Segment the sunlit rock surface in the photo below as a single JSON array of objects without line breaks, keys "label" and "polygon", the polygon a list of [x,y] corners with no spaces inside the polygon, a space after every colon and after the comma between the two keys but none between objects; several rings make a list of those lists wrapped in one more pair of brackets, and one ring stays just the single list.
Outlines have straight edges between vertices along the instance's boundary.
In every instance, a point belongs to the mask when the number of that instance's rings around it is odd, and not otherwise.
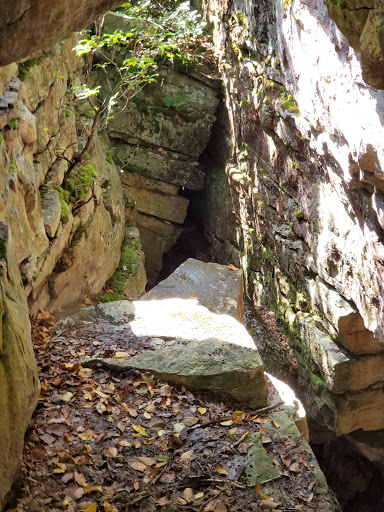
[{"label": "sunlit rock surface", "polygon": [[243,294],[243,279],[241,270],[235,269],[231,269],[227,266],[214,263],[206,263],[190,258],[181,265],[166,279],[162,281],[144,296],[144,300],[160,300],[173,297],[183,299],[187,299],[192,296],[196,298],[199,304],[205,307],[214,313],[231,315],[241,322],[244,313]]},{"label": "sunlit rock surface", "polygon": [[[85,294],[98,293],[119,263],[124,224],[124,204],[119,175],[115,165],[106,160],[105,154],[109,149],[107,142],[96,136],[87,155],[90,164],[97,174],[95,181],[93,198],[91,188],[84,199],[88,203],[72,213],[69,199],[63,200],[60,189],[71,159],[81,141],[77,133],[76,119],[82,112],[76,112],[72,96],[67,94],[67,80],[78,80],[79,67],[82,63],[71,50],[77,39],[73,37],[24,64],[12,64],[0,70],[0,140],[1,178],[0,219],[9,226],[13,236],[15,252],[32,314],[44,307],[53,311],[78,301]],[[82,122],[90,122],[85,117]]]},{"label": "sunlit rock surface", "polygon": [[241,264],[247,275],[246,290],[256,303],[266,305],[274,310],[287,333],[298,362],[298,380],[305,397],[307,410],[316,420],[341,434],[361,428],[367,430],[384,428],[382,362],[384,348],[383,261],[384,154],[381,134],[384,116],[384,92],[367,85],[364,59],[348,43],[329,16],[326,6],[319,0],[308,2],[258,2],[256,6],[240,0],[230,5],[213,0],[205,3],[208,20],[212,23],[215,50],[225,91],[225,106],[219,114],[208,162],[205,226],[219,262]]}]

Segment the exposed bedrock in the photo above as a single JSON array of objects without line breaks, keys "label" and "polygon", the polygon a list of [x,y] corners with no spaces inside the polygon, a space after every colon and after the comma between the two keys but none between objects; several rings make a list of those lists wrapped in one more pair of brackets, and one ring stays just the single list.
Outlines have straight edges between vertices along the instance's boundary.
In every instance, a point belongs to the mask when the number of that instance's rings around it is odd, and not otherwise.
[{"label": "exposed bedrock", "polygon": [[[131,204],[137,211],[135,222],[140,232],[143,248],[146,255],[145,264],[149,283],[153,284],[161,271],[163,255],[171,249],[181,232],[187,212],[189,200],[181,194],[184,189],[196,191],[202,190],[205,183],[205,174],[198,160],[205,148],[210,137],[218,103],[217,90],[204,82],[204,77],[196,73],[191,76],[170,68],[160,68],[158,80],[135,95],[131,102],[124,108],[109,122],[108,131],[114,150],[114,160],[120,168],[126,205]],[[133,19],[109,13],[106,17],[105,26],[110,30],[129,30]],[[107,87],[104,71],[96,70],[93,79]],[[122,58],[118,53],[116,59]]]},{"label": "exposed bedrock", "polygon": [[309,412],[317,421],[340,434],[360,429],[373,430],[384,428],[384,379],[382,374],[384,343],[383,300],[384,250],[383,246],[384,210],[384,155],[381,137],[384,112],[384,93],[365,84],[358,55],[330,18],[326,6],[319,0],[308,2],[258,2],[256,6],[240,0],[229,5],[213,0],[205,5],[212,27],[219,70],[225,89],[225,107],[220,111],[208,155],[205,226],[219,262],[241,265],[247,276],[247,293],[259,304],[266,304],[274,310],[288,335],[298,362],[298,375]]}]

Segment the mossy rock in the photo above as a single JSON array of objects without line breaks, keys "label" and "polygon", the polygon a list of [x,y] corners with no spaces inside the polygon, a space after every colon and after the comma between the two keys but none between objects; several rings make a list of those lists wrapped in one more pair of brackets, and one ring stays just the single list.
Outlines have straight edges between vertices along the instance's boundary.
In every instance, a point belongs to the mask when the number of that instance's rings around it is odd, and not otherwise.
[{"label": "mossy rock", "polygon": [[100,303],[114,302],[126,299],[125,295],[120,294],[113,292],[107,292],[101,294],[97,297],[97,301]]}]

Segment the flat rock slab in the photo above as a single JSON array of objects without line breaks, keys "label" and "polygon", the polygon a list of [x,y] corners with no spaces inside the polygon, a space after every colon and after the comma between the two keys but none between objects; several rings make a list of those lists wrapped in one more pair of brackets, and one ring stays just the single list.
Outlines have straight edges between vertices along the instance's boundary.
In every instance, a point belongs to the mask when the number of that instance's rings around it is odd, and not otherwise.
[{"label": "flat rock slab", "polygon": [[[178,299],[174,298],[154,301],[136,301],[132,303],[134,308],[133,317],[129,322],[129,326],[134,335],[177,340],[183,342],[196,341],[213,338],[255,350],[255,343],[244,327],[230,315],[218,315],[209,311],[206,307],[199,305],[197,300],[191,299]],[[124,320],[119,321],[115,311],[115,307],[121,308],[123,306],[114,306],[120,302],[98,305],[97,310],[103,315],[115,318],[115,322],[123,324],[115,329],[125,329]],[[126,306],[127,312],[130,307]]]},{"label": "flat rock slab", "polygon": [[199,303],[211,311],[217,314],[225,314],[230,315],[241,321],[244,312],[242,271],[237,269],[233,270],[226,266],[215,263],[206,263],[190,258],[176,269],[168,278],[161,282],[146,294],[143,300],[160,300],[173,297],[183,299],[188,299],[193,295],[198,299]]},{"label": "flat rock slab", "polygon": [[247,456],[245,458],[244,462],[247,485],[251,487],[255,486],[258,482],[262,484],[281,477],[281,473],[277,466],[273,464],[272,460],[268,455],[262,443],[261,434],[258,432],[252,434],[247,438],[248,450]]},{"label": "flat rock slab", "polygon": [[55,235],[59,225],[61,216],[61,204],[58,191],[53,189],[46,191],[41,200],[44,226],[47,234],[52,239]]},{"label": "flat rock slab", "polygon": [[88,367],[100,363],[110,368],[121,370],[135,369],[153,373],[156,377],[173,384],[183,385],[192,390],[209,391],[220,397],[229,399],[255,407],[265,407],[268,403],[268,394],[263,365],[257,350],[240,347],[236,345],[215,339],[207,339],[193,342],[187,345],[181,345],[150,351],[146,351],[135,357],[128,359],[109,359],[95,358],[82,361],[83,365]]}]

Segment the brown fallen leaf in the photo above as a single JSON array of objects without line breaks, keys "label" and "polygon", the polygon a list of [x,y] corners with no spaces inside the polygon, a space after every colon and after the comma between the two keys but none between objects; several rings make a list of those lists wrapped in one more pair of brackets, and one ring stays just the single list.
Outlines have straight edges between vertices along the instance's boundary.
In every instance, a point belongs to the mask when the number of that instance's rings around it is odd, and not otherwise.
[{"label": "brown fallen leaf", "polygon": [[192,488],[188,487],[184,489],[183,494],[183,499],[188,503],[190,503],[192,500],[193,502],[193,492]]},{"label": "brown fallen leaf", "polygon": [[219,500],[219,501],[216,502],[215,508],[215,512],[227,512],[227,508],[223,502]]},{"label": "brown fallen leaf", "polygon": [[80,473],[75,472],[74,474],[76,483],[80,486],[83,487],[87,487],[88,485],[87,483],[84,475]]},{"label": "brown fallen leaf", "polygon": [[186,461],[192,456],[193,452],[193,450],[190,450],[184,453],[180,456],[180,461],[182,462]]},{"label": "brown fallen leaf", "polygon": [[237,267],[236,267],[232,264],[228,264],[228,268],[231,270],[236,271],[234,270],[238,270]]},{"label": "brown fallen leaf", "polygon": [[102,492],[102,488],[99,484],[99,486],[90,486],[84,489],[84,493],[87,494],[94,492]]},{"label": "brown fallen leaf", "polygon": [[114,354],[113,358],[118,359],[126,359],[131,357],[131,356],[128,352],[124,351],[119,351]]},{"label": "brown fallen leaf", "polygon": [[163,506],[169,503],[169,499],[165,496],[157,500],[155,500],[155,503],[160,506]]},{"label": "brown fallen leaf", "polygon": [[112,446],[110,446],[109,449],[110,454],[114,457],[116,457],[118,453],[118,451],[116,447]]},{"label": "brown fallen leaf", "polygon": [[301,471],[300,466],[298,462],[293,462],[295,463],[292,463],[289,467],[290,470],[294,472],[299,472]]},{"label": "brown fallen leaf", "polygon": [[147,466],[143,463],[137,460],[130,464],[130,465],[132,468],[133,469],[140,472],[144,472],[145,471]]},{"label": "brown fallen leaf", "polygon": [[119,430],[120,430],[123,434],[126,428],[124,424],[121,421],[116,424],[118,425],[116,425]]},{"label": "brown fallen leaf", "polygon": [[269,510],[273,510],[279,507],[280,504],[281,506],[281,502],[275,502],[268,500],[261,500],[260,505],[262,509]]},{"label": "brown fallen leaf", "polygon": [[85,508],[84,512],[97,512],[98,508],[97,509],[97,504],[95,503],[91,503]]},{"label": "brown fallen leaf", "polygon": [[214,467],[215,470],[220,474],[227,476],[228,474],[228,473],[221,465],[217,464]]},{"label": "brown fallen leaf", "polygon": [[183,421],[186,426],[189,427],[194,425],[199,421],[198,418],[191,416],[187,417],[183,420]]},{"label": "brown fallen leaf", "polygon": [[133,445],[129,442],[125,440],[120,440],[122,441],[118,441],[118,443],[120,446],[127,447],[127,448],[132,446]]},{"label": "brown fallen leaf", "polygon": [[157,462],[157,460],[153,458],[144,456],[139,456],[141,457],[137,457],[138,460],[147,466],[151,466],[156,464]]},{"label": "brown fallen leaf", "polygon": [[73,493],[72,494],[72,498],[76,501],[82,498],[84,494],[84,489],[82,487],[78,487],[80,488],[75,489]]}]

